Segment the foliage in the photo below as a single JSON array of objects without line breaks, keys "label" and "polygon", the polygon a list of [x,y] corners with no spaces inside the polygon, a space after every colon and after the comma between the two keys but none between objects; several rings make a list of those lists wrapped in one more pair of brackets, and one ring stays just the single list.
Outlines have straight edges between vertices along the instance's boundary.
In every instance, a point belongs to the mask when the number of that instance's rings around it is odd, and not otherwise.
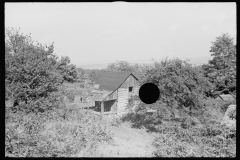
[{"label": "foliage", "polygon": [[30,35],[25,35],[21,33],[17,30],[11,28],[7,28],[5,32],[5,72],[6,94],[6,99],[11,99],[15,102],[14,106],[19,106],[20,103],[24,102],[26,103],[22,105],[29,104],[36,103],[47,97],[53,92],[58,91],[58,86],[62,84],[64,80],[67,81],[72,82],[76,81],[77,75],[76,67],[70,64],[70,60],[69,57],[62,57],[59,61],[57,56],[53,53],[54,49],[53,43],[49,46],[36,43],[32,40]]},{"label": "foliage", "polygon": [[84,69],[80,68],[77,68],[77,72],[78,78],[77,77],[79,83],[80,82],[84,82],[84,81],[86,77],[85,78],[86,73]]},{"label": "foliage", "polygon": [[87,76],[88,74],[88,79],[89,79],[91,84],[97,83],[96,82],[99,77],[100,70],[94,69],[88,69],[90,70],[86,70]]},{"label": "foliage", "polygon": [[202,123],[210,123],[210,121],[221,121],[221,120],[227,109],[230,104],[236,104],[236,101],[230,101],[232,100],[226,101],[218,100],[216,99],[208,98],[204,101],[204,105],[203,110],[204,110],[202,114],[198,115],[199,119]]},{"label": "foliage", "polygon": [[16,103],[21,102],[30,103],[42,98],[46,98],[49,94],[57,90],[57,88],[63,81],[62,76],[56,72],[57,66],[57,56],[53,54],[54,49],[53,44],[49,46],[44,46],[39,43],[35,44],[29,35],[23,35],[17,30],[6,28],[5,51],[5,78],[6,90],[11,97]]},{"label": "foliage", "polygon": [[[35,114],[26,114],[23,112],[12,113],[10,109],[6,117],[6,125],[5,148],[5,155],[8,157],[66,157],[73,156],[84,150],[87,152],[89,150],[94,150],[99,144],[104,143],[108,143],[112,141],[112,136],[107,130],[100,118],[93,115],[86,111],[77,109],[76,107],[70,107],[63,112],[66,107],[62,106],[54,111]],[[64,112],[65,117],[61,116]]]},{"label": "foliage", "polygon": [[154,155],[158,157],[217,157],[236,157],[236,132],[223,127],[217,124],[206,125],[202,127],[195,127],[186,129],[182,129],[178,124],[174,123],[164,123],[158,127],[159,135],[153,142],[153,144],[156,148]]},{"label": "foliage", "polygon": [[65,81],[73,83],[74,82],[76,82],[78,77],[77,78],[78,74],[77,69],[75,65],[70,64],[70,59],[67,55],[66,57],[61,57],[60,61],[59,59],[57,70],[62,76]]},{"label": "foliage", "polygon": [[139,103],[140,100],[138,96],[136,95],[130,95],[129,99],[128,100],[127,109],[130,109],[130,111],[133,107],[136,101],[138,101]]},{"label": "foliage", "polygon": [[68,91],[67,95],[67,99],[68,98],[70,102],[73,102],[75,98],[75,94],[70,92],[70,94]]},{"label": "foliage", "polygon": [[122,124],[121,123],[121,121],[122,123],[121,118],[117,117],[111,117],[113,118],[107,117],[109,118],[110,126],[114,126],[117,127]]},{"label": "foliage", "polygon": [[[203,77],[203,76],[197,67],[194,67],[186,61],[183,61],[179,59],[174,59],[170,60],[166,59],[162,61],[154,63],[154,67],[146,70],[145,76],[142,83],[153,83],[157,85],[160,91],[160,97],[158,101],[158,105],[154,105],[149,108],[153,109],[157,109],[159,112],[161,106],[166,106],[172,114],[173,119],[174,117],[174,109],[183,110],[188,113],[193,114],[201,110],[205,96],[204,93],[205,91],[212,87],[210,83],[208,83],[207,79]],[[146,108],[145,106],[141,108]]]},{"label": "foliage", "polygon": [[[127,121],[129,121],[130,122],[133,128],[140,128],[144,127],[148,130],[150,131],[154,131],[155,129],[154,125],[161,124],[165,113],[162,109],[163,112],[157,112],[151,113],[147,112],[148,108],[146,106],[143,102],[140,102],[135,110],[135,113],[131,112],[128,113],[120,119],[124,122]],[[129,109],[133,108],[131,107],[133,106],[129,106]]]},{"label": "foliage", "polygon": [[[127,114],[126,116],[122,118],[122,121],[129,121],[132,123],[132,127],[137,128],[145,127],[149,131],[154,131],[159,135],[153,140],[153,144],[156,149],[153,154],[158,157],[236,157],[236,129],[227,128],[227,127],[220,125],[221,118],[226,110],[222,109],[234,102],[230,101],[225,101],[208,98],[203,101],[202,111],[201,114],[192,114],[192,116],[188,113],[182,114],[180,118],[171,118],[167,105],[163,105],[159,102],[155,103],[151,105],[147,105],[143,103],[140,103],[136,114],[132,113]],[[148,108],[156,108],[158,112],[151,113],[147,112]]]},{"label": "foliage", "polygon": [[229,36],[231,35],[225,34],[220,35],[222,36],[217,37],[215,41],[212,44],[210,52],[212,52],[211,56],[213,56],[213,59],[209,61],[208,65],[203,65],[203,68],[205,72],[205,76],[209,78],[209,79],[215,86],[215,90],[220,91],[224,90],[225,89],[229,92],[235,94],[236,88],[236,45],[234,45],[233,38]]}]

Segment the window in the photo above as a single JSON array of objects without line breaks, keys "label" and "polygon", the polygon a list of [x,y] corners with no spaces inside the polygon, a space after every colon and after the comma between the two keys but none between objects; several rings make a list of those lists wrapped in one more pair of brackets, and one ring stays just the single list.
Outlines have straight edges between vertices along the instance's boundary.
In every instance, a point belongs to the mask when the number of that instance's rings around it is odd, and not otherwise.
[{"label": "window", "polygon": [[129,92],[132,92],[133,88],[134,87],[129,87]]}]

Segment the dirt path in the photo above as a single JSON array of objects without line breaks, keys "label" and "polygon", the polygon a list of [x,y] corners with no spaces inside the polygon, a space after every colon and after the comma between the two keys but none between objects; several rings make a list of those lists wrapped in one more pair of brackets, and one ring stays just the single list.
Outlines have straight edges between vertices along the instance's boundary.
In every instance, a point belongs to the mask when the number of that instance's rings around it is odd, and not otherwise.
[{"label": "dirt path", "polygon": [[103,145],[98,148],[98,157],[152,157],[152,152],[154,151],[154,147],[151,144],[154,138],[154,134],[148,133],[147,133],[145,129],[136,129],[132,128],[127,124],[124,123],[117,127],[113,126],[109,127],[109,128],[114,134],[114,141],[113,145]]}]

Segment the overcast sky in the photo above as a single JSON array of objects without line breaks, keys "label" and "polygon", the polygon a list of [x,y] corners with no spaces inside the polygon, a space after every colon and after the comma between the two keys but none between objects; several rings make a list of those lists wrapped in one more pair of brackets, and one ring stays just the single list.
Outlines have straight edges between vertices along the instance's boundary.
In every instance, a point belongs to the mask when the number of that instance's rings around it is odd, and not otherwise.
[{"label": "overcast sky", "polygon": [[178,57],[182,59],[188,58],[196,63],[204,63],[211,58],[209,50],[212,42],[223,33],[228,33],[236,39],[236,3],[137,3],[115,2],[113,3],[5,3],[5,27],[20,28],[21,32],[27,34],[31,33],[32,39],[45,44],[49,44],[54,42],[55,52],[59,57],[64,56],[69,56],[72,63],[78,66],[97,64],[105,64],[119,60],[124,60],[133,63],[147,63],[151,59],[160,60],[166,57]]}]

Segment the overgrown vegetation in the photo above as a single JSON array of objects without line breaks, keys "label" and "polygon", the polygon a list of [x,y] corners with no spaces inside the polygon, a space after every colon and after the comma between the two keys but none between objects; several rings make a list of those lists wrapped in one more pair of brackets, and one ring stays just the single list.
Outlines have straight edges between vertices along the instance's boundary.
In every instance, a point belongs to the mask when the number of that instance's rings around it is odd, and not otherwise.
[{"label": "overgrown vegetation", "polygon": [[[233,39],[224,33],[221,37],[217,37],[216,41],[211,48],[214,58],[208,65],[200,66],[195,67],[186,61],[183,61],[177,58],[173,59],[166,59],[159,62],[155,62],[153,67],[146,69],[141,83],[150,82],[156,84],[160,90],[160,98],[155,104],[147,105],[141,102],[136,110],[136,114],[130,113],[121,119],[124,121],[130,121],[133,127],[138,128],[145,127],[149,131],[159,133],[158,137],[154,140],[153,144],[156,148],[154,155],[158,157],[236,157],[236,128],[228,128],[220,123],[225,112],[230,104],[236,104],[236,100],[227,101],[214,99],[209,93],[220,90],[227,89],[228,93],[234,94],[236,85],[235,81],[236,77],[235,63],[236,55],[235,47],[233,44]],[[149,112],[151,110],[156,112]]]},{"label": "overgrown vegetation", "polygon": [[34,103],[39,99],[48,97],[50,93],[57,91],[59,86],[65,81],[73,82],[76,78],[76,73],[74,65],[70,65],[70,61],[68,57],[62,57],[59,61],[57,56],[53,53],[54,51],[54,47],[52,43],[50,46],[45,46],[41,44],[37,43],[32,40],[30,35],[24,35],[18,30],[7,28],[5,32],[6,33],[5,40],[5,73],[6,95],[6,99],[12,99],[14,102],[14,107],[19,106],[19,103],[24,102],[27,104]]},{"label": "overgrown vegetation", "polygon": [[[128,109],[134,110],[121,119],[117,118],[110,119],[109,123],[87,111],[79,109],[73,104],[64,103],[64,96],[72,103],[76,95],[85,95],[96,81],[101,70],[84,70],[71,64],[69,57],[63,57],[59,60],[55,54],[53,44],[46,46],[34,42],[29,35],[22,34],[18,30],[7,28],[6,32],[5,47],[5,79],[6,89],[5,98],[9,103],[6,107],[5,155],[9,157],[68,157],[80,154],[82,156],[89,154],[93,155],[98,145],[102,143],[110,143],[114,136],[106,130],[106,125],[119,126],[122,121],[130,121],[134,128],[146,127],[149,132],[157,132],[158,136],[153,143],[156,149],[153,155],[160,157],[236,157],[236,129],[220,125],[223,116],[230,104],[235,104],[236,100],[230,101],[217,100],[210,96],[213,91],[221,91],[225,90],[235,96],[236,88],[236,47],[233,43],[233,39],[227,34],[218,37],[211,48],[213,59],[207,65],[195,67],[188,62],[177,58],[171,59],[165,59],[159,62],[155,61],[152,66],[131,65],[123,60],[108,65],[105,70],[132,72],[140,79],[141,84],[149,82],[156,84],[160,90],[160,97],[156,103],[148,105],[141,102],[136,108],[132,108],[139,97],[133,96],[129,101]],[[74,85],[68,85],[64,82],[74,83]],[[75,83],[79,88],[74,88]],[[237,119],[235,113],[233,118]]]},{"label": "overgrown vegetation", "polygon": [[62,86],[63,82],[76,82],[78,77],[75,65],[70,65],[70,59],[67,57],[62,57],[59,61],[54,52],[54,48],[53,44],[49,46],[44,46],[40,43],[35,44],[30,35],[21,34],[19,30],[6,28],[5,53],[5,59],[6,65],[5,69],[6,95],[5,99],[9,102],[6,106],[5,119],[6,130],[5,135],[5,155],[8,157],[67,157],[77,155],[83,156],[87,153],[93,154],[99,144],[112,141],[112,135],[106,130],[106,126],[101,119],[84,110],[80,110],[75,106],[70,106],[63,102],[64,96],[67,96],[70,101],[74,100],[75,93],[69,92]]},{"label": "overgrown vegetation", "polygon": [[236,157],[236,130],[231,130],[222,126],[217,123],[209,124],[199,128],[195,127],[182,128],[179,124],[175,123],[161,124],[158,129],[159,136],[154,140],[153,144],[156,148],[156,151],[154,152],[155,156],[160,157]]},{"label": "overgrown vegetation", "polygon": [[227,93],[232,94],[235,98],[236,94],[236,46],[233,41],[233,38],[228,34],[222,34],[221,36],[217,37],[215,41],[212,44],[210,52],[212,52],[213,59],[209,61],[209,63],[203,66],[205,76],[208,77],[209,81],[214,84],[214,91],[218,91],[220,95],[223,92]]},{"label": "overgrown vegetation", "polygon": [[95,116],[88,112],[83,110],[80,110],[75,107],[66,108],[68,106],[64,106],[48,113],[41,113],[35,114],[31,113],[26,115],[25,113],[20,112],[13,114],[10,111],[7,115],[6,120],[6,125],[5,152],[6,156],[21,157],[66,157],[73,156],[77,154],[81,151],[89,152],[94,151],[99,144],[104,143],[109,143],[112,139],[112,135],[107,131],[100,118]]}]

